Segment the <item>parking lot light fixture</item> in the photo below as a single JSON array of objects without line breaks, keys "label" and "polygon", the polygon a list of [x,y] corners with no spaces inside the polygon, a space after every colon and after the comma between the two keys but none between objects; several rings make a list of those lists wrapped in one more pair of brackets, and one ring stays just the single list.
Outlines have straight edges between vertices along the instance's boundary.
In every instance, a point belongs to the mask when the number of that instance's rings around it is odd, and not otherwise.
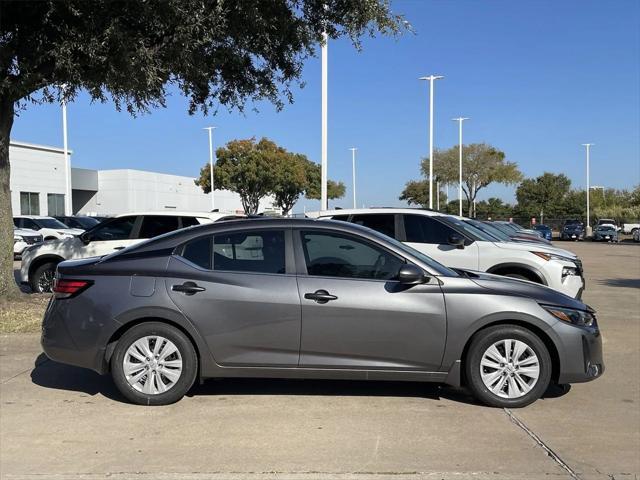
[{"label": "parking lot light fixture", "polygon": [[590,224],[590,148],[596,144],[590,143],[586,143],[581,145],[586,147],[586,236],[591,236],[592,230]]},{"label": "parking lot light fixture", "polygon": [[65,166],[65,192],[64,213],[67,217],[73,214],[72,207],[72,189],[70,175],[71,177],[71,169],[70,160],[68,152],[67,116],[67,101],[65,97],[67,87],[64,83],[61,87],[63,97],[62,98],[62,115],[63,137],[63,147]]},{"label": "parking lot light fixture", "polygon": [[328,153],[328,98],[328,35],[325,31],[323,34],[323,42],[321,48],[321,206],[321,210],[328,210],[328,192],[327,187],[328,171],[328,161],[327,157]]},{"label": "parking lot light fixture", "polygon": [[352,152],[352,179],[353,201],[353,208],[355,209],[357,208],[356,197],[356,169],[355,164],[357,147],[352,147],[348,149]]},{"label": "parking lot light fixture", "polygon": [[214,189],[213,155],[213,135],[212,131],[217,127],[211,126],[209,127],[205,127],[204,130],[208,130],[209,142],[209,154],[210,174],[211,196],[211,210],[213,211],[215,210]]},{"label": "parking lot light fixture", "polygon": [[462,133],[463,127],[462,125],[464,120],[469,120],[469,117],[459,117],[451,120],[459,122],[459,187],[458,191],[459,203],[459,216],[462,216],[463,213],[462,208],[462,168],[463,150],[463,146]]},{"label": "parking lot light fixture", "polygon": [[440,79],[444,78],[444,76],[434,75],[429,75],[431,76],[420,77],[419,80],[428,80],[430,84],[429,89],[430,93],[429,98],[429,208],[433,209],[433,129],[434,95],[434,81]]}]

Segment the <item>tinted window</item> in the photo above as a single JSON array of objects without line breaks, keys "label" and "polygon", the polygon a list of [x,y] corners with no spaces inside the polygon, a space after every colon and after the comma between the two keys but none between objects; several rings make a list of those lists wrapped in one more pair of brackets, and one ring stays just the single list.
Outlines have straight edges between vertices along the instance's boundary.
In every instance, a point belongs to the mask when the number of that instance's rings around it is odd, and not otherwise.
[{"label": "tinted window", "polygon": [[214,236],[213,255],[213,270],[281,274],[285,273],[285,248],[284,231],[267,230],[265,231],[255,231],[219,234]]},{"label": "tinted window", "polygon": [[65,194],[47,194],[48,211],[48,215],[52,216],[59,215],[64,215],[65,211],[64,201],[65,201]]},{"label": "tinted window", "polygon": [[190,227],[191,226],[200,225],[199,221],[194,217],[182,217],[182,228]]},{"label": "tinted window", "polygon": [[307,270],[308,274],[314,276],[325,276],[351,278],[392,280],[396,278],[399,270],[404,261],[386,251],[371,244],[363,242],[353,237],[344,235],[324,232],[303,231],[301,235]]},{"label": "tinted window", "polygon": [[159,235],[177,230],[179,227],[178,223],[179,217],[175,216],[165,216],[156,215],[152,216],[144,216],[139,235],[139,238],[152,238]]},{"label": "tinted window", "polygon": [[349,217],[349,215],[335,215],[329,218],[333,219],[331,220],[348,221]]},{"label": "tinted window", "polygon": [[440,244],[448,244],[450,235],[456,232],[442,223],[427,216],[419,215],[410,215],[404,215],[404,222],[406,238],[407,242],[417,243]]},{"label": "tinted window", "polygon": [[64,229],[69,228],[65,224],[53,218],[39,218],[39,219],[32,221],[40,228],[60,229]]},{"label": "tinted window", "polygon": [[105,241],[108,240],[121,240],[130,238],[131,233],[137,216],[128,216],[126,217],[121,217],[108,222],[108,223],[99,226],[91,230],[90,236],[91,240]]},{"label": "tinted window", "polygon": [[395,216],[392,214],[366,214],[362,215],[354,215],[350,222],[370,228],[393,238],[395,238]]},{"label": "tinted window", "polygon": [[206,269],[211,269],[211,255],[212,251],[211,244],[211,236],[203,237],[192,241],[186,244],[183,250],[182,256],[186,259],[199,266]]},{"label": "tinted window", "polygon": [[20,192],[20,207],[22,215],[40,215],[39,204],[39,193],[35,192]]}]

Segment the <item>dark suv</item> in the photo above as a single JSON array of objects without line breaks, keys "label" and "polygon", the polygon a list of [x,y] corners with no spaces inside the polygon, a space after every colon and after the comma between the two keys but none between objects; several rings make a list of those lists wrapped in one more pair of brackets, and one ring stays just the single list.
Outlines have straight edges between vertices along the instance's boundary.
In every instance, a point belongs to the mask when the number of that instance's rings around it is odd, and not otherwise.
[{"label": "dark suv", "polygon": [[583,223],[579,220],[568,220],[564,222],[564,224],[561,233],[561,240],[584,240],[585,232],[585,228]]}]

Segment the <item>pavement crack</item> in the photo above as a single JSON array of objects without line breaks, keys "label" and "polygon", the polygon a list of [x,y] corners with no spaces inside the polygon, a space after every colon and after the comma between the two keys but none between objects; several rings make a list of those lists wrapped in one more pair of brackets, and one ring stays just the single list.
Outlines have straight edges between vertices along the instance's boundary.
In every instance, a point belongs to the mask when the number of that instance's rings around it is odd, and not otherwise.
[{"label": "pavement crack", "polygon": [[504,411],[511,421],[523,430],[533,439],[535,443],[545,451],[547,455],[569,474],[574,480],[581,480],[577,473],[557,454],[534,432],[530,429],[508,408],[503,408]]},{"label": "pavement crack", "polygon": [[0,383],[1,384],[3,385],[16,378],[28,372],[32,371],[36,368],[45,363],[50,361],[51,360],[47,358],[45,359],[35,363],[34,366],[24,370],[1,382]]}]

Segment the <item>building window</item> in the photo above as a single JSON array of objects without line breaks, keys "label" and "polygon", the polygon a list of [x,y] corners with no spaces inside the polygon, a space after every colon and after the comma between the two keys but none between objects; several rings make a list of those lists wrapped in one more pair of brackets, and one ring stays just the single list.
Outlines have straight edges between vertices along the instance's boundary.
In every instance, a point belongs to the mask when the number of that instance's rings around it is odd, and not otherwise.
[{"label": "building window", "polygon": [[21,215],[40,215],[39,204],[39,193],[35,192],[20,192],[20,201]]},{"label": "building window", "polygon": [[47,194],[48,206],[48,216],[61,216],[65,215],[65,207],[64,203],[65,199],[65,194]]}]

